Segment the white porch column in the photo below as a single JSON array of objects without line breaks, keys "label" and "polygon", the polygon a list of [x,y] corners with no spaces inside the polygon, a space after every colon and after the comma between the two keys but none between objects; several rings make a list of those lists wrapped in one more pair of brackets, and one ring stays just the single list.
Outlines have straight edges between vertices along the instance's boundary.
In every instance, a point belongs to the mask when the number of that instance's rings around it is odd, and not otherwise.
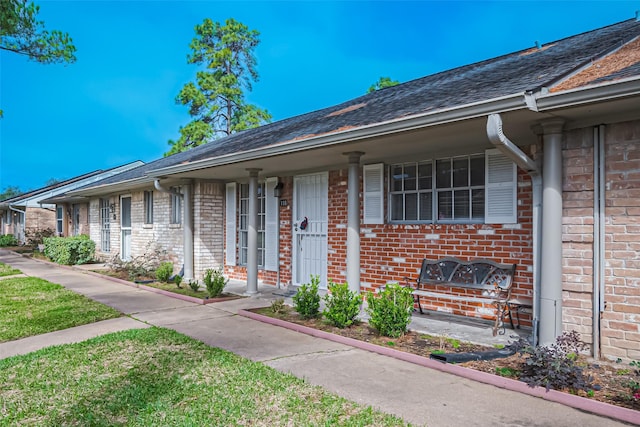
[{"label": "white porch column", "polygon": [[258,190],[258,174],[260,169],[252,169],[247,169],[250,177],[249,182],[249,195],[248,218],[247,265],[247,289],[246,294],[251,295],[258,294]]},{"label": "white porch column", "polygon": [[192,186],[191,181],[182,186],[183,198],[183,214],[184,218],[183,233],[184,267],[184,281],[194,280],[194,254],[193,221],[193,215]]},{"label": "white porch column", "polygon": [[360,184],[360,157],[365,153],[359,152],[350,152],[344,154],[348,156],[349,161],[348,172],[348,216],[347,220],[346,277],[350,290],[357,293],[360,293],[360,200],[359,196]]},{"label": "white porch column", "polygon": [[544,159],[543,163],[542,196],[542,231],[540,305],[540,320],[539,341],[540,345],[550,345],[562,332],[562,179],[562,152],[561,148],[563,120],[554,119],[541,123],[543,131],[543,151]]}]

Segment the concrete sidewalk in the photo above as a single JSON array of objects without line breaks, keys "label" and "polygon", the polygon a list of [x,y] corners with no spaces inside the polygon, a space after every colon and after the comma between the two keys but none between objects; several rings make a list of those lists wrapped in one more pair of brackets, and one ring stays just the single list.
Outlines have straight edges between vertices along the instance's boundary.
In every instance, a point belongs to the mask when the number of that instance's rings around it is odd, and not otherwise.
[{"label": "concrete sidewalk", "polygon": [[[255,361],[264,363],[283,372],[288,372],[351,400],[397,415],[416,425],[445,426],[565,426],[598,427],[621,426],[625,424],[531,396],[484,384],[330,341],[323,340],[237,315],[238,310],[268,305],[269,301],[259,296],[206,305],[199,305],[133,288],[74,269],[50,265],[0,250],[0,261],[20,269],[25,275],[40,277],[63,286],[122,311],[131,318],[110,328],[115,330],[150,325],[170,328],[213,346],[225,349]],[[8,353],[10,346],[31,351],[37,348],[85,339],[105,332],[105,321],[94,324],[21,340],[0,344],[0,357]]]}]

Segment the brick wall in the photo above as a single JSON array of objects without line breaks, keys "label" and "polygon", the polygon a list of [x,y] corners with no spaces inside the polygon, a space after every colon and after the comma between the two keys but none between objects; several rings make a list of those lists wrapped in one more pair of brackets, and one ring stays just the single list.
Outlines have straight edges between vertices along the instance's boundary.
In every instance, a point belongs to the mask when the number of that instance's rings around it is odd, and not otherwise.
[{"label": "brick wall", "polygon": [[[601,356],[611,359],[640,360],[640,121],[634,121],[607,125],[605,133],[605,215],[603,219],[605,226],[605,308],[601,316]],[[563,144],[563,164],[565,175],[563,186],[563,313],[564,329],[580,331],[584,341],[592,343],[592,318],[594,213],[593,206],[594,189],[593,172],[593,128],[586,128],[567,132]]]},{"label": "brick wall", "polygon": [[28,236],[30,232],[34,232],[40,230],[50,229],[55,230],[56,223],[55,222],[55,208],[45,209],[47,208],[27,207],[26,210],[25,231]]}]

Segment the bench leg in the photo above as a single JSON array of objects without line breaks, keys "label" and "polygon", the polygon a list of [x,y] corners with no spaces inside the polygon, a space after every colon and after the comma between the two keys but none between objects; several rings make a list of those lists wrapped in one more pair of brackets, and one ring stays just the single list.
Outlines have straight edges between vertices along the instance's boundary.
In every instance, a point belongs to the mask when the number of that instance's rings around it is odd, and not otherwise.
[{"label": "bench leg", "polygon": [[[515,330],[514,325],[512,317],[512,306],[511,304],[507,304],[507,307],[510,324],[511,328]],[[517,317],[517,313],[516,311],[516,315]]]},{"label": "bench leg", "polygon": [[414,298],[416,303],[417,302],[419,308],[420,314],[424,314],[420,303],[420,299],[419,295],[415,295],[414,293]]},{"label": "bench leg", "polygon": [[493,336],[496,336],[498,333],[498,329],[501,329],[500,335],[504,335],[506,332],[504,321],[505,313],[505,309],[508,304],[501,302],[496,302],[497,309],[496,312],[496,318],[493,329]]}]

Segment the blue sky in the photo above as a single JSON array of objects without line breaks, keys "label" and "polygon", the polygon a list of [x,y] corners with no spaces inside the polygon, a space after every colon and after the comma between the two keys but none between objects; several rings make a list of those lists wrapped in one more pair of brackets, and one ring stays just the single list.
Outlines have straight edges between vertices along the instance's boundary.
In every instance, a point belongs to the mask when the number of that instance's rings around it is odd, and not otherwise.
[{"label": "blue sky", "polygon": [[207,17],[221,22],[231,17],[261,32],[261,42],[256,52],[260,77],[247,99],[268,111],[278,120],[333,105],[362,95],[382,75],[404,82],[433,73],[534,46],[536,41],[545,43],[635,17],[640,1],[468,1],[348,1],[341,2],[275,1],[39,1],[40,16],[48,28],[69,32],[77,49],[77,62],[70,65],[42,65],[10,53],[0,52],[0,105],[6,117],[0,120],[0,190],[12,185],[24,190],[39,188],[49,179],[66,179],[95,170],[113,167],[136,160],[152,161],[168,150],[167,140],[178,138],[178,128],[190,121],[186,108],[175,104],[175,98],[181,87],[195,77],[196,67],[185,63],[194,27]]}]

